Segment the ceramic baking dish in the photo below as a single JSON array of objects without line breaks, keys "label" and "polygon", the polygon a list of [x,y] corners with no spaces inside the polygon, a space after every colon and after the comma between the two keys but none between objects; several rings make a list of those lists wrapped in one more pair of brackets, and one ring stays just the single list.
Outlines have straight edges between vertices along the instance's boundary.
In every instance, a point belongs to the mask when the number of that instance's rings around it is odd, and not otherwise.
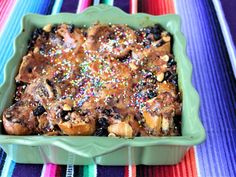
[{"label": "ceramic baking dish", "polygon": [[198,115],[199,111],[199,97],[191,83],[192,66],[186,55],[186,42],[180,30],[180,17],[176,15],[153,16],[146,14],[141,14],[129,15],[117,8],[103,5],[100,5],[89,8],[81,14],[73,14],[65,13],[54,15],[45,16],[34,14],[25,15],[22,21],[22,29],[14,44],[14,54],[9,60],[5,67],[4,81],[0,88],[0,115],[5,108],[11,105],[12,97],[15,91],[15,83],[14,78],[18,71],[22,56],[26,55],[27,49],[27,41],[30,39],[31,33],[36,27],[42,27],[47,24],[55,24],[64,23],[73,24],[77,26],[89,26],[95,22],[119,24],[127,24],[134,28],[139,28],[159,23],[174,36],[173,50],[177,63],[177,71],[179,78],[179,87],[183,94],[182,132],[182,136],[167,137],[137,137],[132,139],[105,137],[83,136],[16,136],[5,135],[1,125],[0,143],[5,152],[15,161],[19,163],[43,163],[48,162],[60,164],[66,164],[69,162],[75,164],[83,165],[95,163],[103,165],[116,165],[139,164],[155,165],[164,164],[175,164],[181,161],[184,155],[191,146],[196,145],[204,141],[205,137],[205,132]]}]

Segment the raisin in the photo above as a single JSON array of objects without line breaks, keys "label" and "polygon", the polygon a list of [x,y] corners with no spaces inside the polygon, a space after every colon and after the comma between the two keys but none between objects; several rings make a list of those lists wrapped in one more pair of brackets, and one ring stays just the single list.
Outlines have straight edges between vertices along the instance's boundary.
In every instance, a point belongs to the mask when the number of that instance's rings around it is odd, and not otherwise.
[{"label": "raisin", "polygon": [[151,27],[150,29],[149,27],[145,29],[145,33],[148,34],[150,34],[152,30],[151,31]]},{"label": "raisin", "polygon": [[164,80],[168,80],[171,75],[172,75],[170,71],[166,71],[164,74]]},{"label": "raisin", "polygon": [[51,30],[52,33],[56,33],[56,32],[58,28],[58,26],[56,25],[54,25]]},{"label": "raisin", "polygon": [[27,48],[28,50],[32,50],[34,46],[35,42],[36,41],[32,40],[28,42]]},{"label": "raisin", "polygon": [[173,78],[172,76],[170,82],[174,84],[176,86],[178,86],[178,77],[175,73],[175,75],[173,75]]},{"label": "raisin", "polygon": [[68,31],[71,33],[73,33],[75,26],[73,24],[69,24],[67,27]]},{"label": "raisin", "polygon": [[98,128],[95,132],[94,135],[97,136],[108,136],[108,132],[107,129],[102,128]]},{"label": "raisin", "polygon": [[69,121],[70,119],[70,115],[67,114],[61,118],[63,119],[61,120],[65,121]]},{"label": "raisin", "polygon": [[42,105],[40,105],[34,110],[33,111],[33,115],[35,116],[39,116],[43,114],[46,110],[45,109]]},{"label": "raisin", "polygon": [[170,66],[176,65],[176,61],[172,58],[170,58],[167,64],[167,67],[172,67]]},{"label": "raisin", "polygon": [[99,127],[103,128],[107,128],[109,124],[108,123],[106,118],[104,117],[100,118],[99,118],[97,122],[98,126]]},{"label": "raisin", "polygon": [[32,67],[28,67],[27,69],[28,73],[32,73]]},{"label": "raisin", "polygon": [[162,46],[165,42],[161,39],[159,42],[159,43],[156,44],[156,47],[158,47]]},{"label": "raisin", "polygon": [[40,28],[37,28],[33,31],[32,38],[34,40],[36,40],[40,34],[41,35],[43,32],[44,31]]},{"label": "raisin", "polygon": [[159,40],[160,38],[160,34],[156,33],[153,34],[155,35],[153,35],[155,40]]},{"label": "raisin", "polygon": [[112,111],[111,109],[105,109],[101,112],[108,116],[110,116],[110,115]]},{"label": "raisin", "polygon": [[114,117],[114,119],[120,120],[122,118],[120,114],[116,114]]},{"label": "raisin", "polygon": [[69,112],[67,111],[62,110],[59,114],[59,117],[63,119],[66,117]]},{"label": "raisin", "polygon": [[83,33],[84,37],[87,37],[87,32],[85,30]]},{"label": "raisin", "polygon": [[148,90],[147,95],[149,99],[151,99],[157,96],[157,93],[152,90]]},{"label": "raisin", "polygon": [[[159,24],[155,24],[154,27],[154,32],[159,32],[163,31],[164,30]],[[157,31],[155,31],[155,30],[156,30]]]}]

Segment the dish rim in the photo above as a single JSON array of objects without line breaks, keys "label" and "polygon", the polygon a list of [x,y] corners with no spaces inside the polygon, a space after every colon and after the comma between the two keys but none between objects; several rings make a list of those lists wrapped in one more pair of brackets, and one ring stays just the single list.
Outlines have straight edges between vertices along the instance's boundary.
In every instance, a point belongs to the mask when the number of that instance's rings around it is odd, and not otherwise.
[{"label": "dish rim", "polygon": [[[182,46],[180,46],[183,58],[181,59],[185,60],[187,76],[185,76],[186,82],[188,82],[189,94],[192,98],[195,104],[193,105],[194,115],[195,121],[196,127],[198,127],[198,131],[193,134],[189,136],[175,136],[153,137],[136,137],[132,139],[118,138],[103,137],[89,136],[31,136],[18,136],[6,135],[0,134],[0,144],[13,144],[33,146],[50,145],[54,145],[61,148],[79,155],[86,157],[93,157],[108,153],[120,148],[127,146],[136,147],[141,147],[159,145],[186,146],[191,146],[199,144],[205,140],[206,136],[205,131],[202,124],[199,115],[200,100],[199,96],[192,84],[191,80],[192,70],[192,65],[186,54],[186,40],[180,30],[180,17],[177,15],[167,15],[155,16],[143,13],[133,14],[128,14],[117,8],[105,5],[97,5],[89,8],[80,14],[66,13],[62,13],[51,15],[28,14],[23,17],[21,24],[21,32],[17,36],[14,42],[14,50],[13,54],[10,58],[5,65],[4,70],[4,79],[0,87],[0,107],[2,107],[2,91],[7,89],[10,86],[12,86],[11,81],[8,81],[9,76],[8,76],[13,67],[19,67],[17,66],[11,66],[13,60],[19,59],[21,58],[16,56],[19,52],[18,42],[22,40],[25,27],[26,21],[35,18],[49,19],[54,17],[61,18],[64,16],[70,18],[77,17],[83,15],[87,15],[95,13],[116,13],[122,16],[128,16],[133,17],[138,19],[143,18],[168,19],[176,24],[177,30],[174,37],[180,41],[181,41]],[[80,138],[82,142],[89,142],[88,144],[86,143],[79,150],[71,144],[71,141],[78,138]],[[100,146],[108,143],[108,147]],[[87,153],[87,148],[92,145],[90,149]],[[96,149],[100,149],[99,153]]]}]

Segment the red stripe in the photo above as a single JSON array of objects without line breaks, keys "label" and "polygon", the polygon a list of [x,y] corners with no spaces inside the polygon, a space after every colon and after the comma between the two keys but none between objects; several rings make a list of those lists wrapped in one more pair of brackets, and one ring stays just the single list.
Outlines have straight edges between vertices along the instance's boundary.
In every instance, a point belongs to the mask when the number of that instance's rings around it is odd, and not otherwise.
[{"label": "red stripe", "polygon": [[141,12],[145,12],[153,15],[160,15],[170,13],[175,13],[173,0],[144,0],[146,1],[142,0],[144,1],[140,1],[139,8]]},{"label": "red stripe", "polygon": [[9,16],[12,9],[14,5],[15,1],[16,0],[0,0],[0,18],[1,16],[0,21],[0,31],[1,31],[4,25],[7,20],[8,15]]},{"label": "red stripe", "polygon": [[125,166],[125,168],[124,177],[128,177],[129,175],[129,166]]},{"label": "red stripe", "polygon": [[142,166],[138,167],[140,172],[141,170],[142,172],[140,173],[141,175],[143,171],[145,177],[152,177],[150,176],[157,177],[196,177],[198,176],[196,168],[196,160],[194,154],[194,150],[192,147],[187,153],[184,158],[180,163],[176,165],[166,166]]},{"label": "red stripe", "polygon": [[[174,177],[196,177],[198,176],[197,171],[196,161],[195,157],[194,150],[192,147],[186,154],[184,158],[179,164],[170,166],[142,166],[137,168],[141,168],[140,170],[144,172],[145,176],[165,177],[169,176]],[[161,15],[170,13],[173,14],[175,13],[174,3],[173,0],[144,0],[139,2],[139,11],[142,12],[148,13],[154,15]]]}]

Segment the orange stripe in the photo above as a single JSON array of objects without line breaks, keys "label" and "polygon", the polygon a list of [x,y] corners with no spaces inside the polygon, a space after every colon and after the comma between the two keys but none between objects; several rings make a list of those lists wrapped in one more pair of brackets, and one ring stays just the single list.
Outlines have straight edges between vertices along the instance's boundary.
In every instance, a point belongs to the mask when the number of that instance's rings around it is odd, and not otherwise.
[{"label": "orange stripe", "polygon": [[132,177],[136,177],[136,165],[132,165]]}]

